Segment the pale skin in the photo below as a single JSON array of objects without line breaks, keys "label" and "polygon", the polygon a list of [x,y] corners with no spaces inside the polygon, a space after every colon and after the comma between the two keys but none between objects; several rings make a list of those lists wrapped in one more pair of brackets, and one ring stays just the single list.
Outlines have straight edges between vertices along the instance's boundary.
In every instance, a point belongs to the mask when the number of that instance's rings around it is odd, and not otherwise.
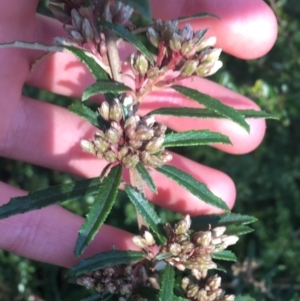
[{"label": "pale skin", "polygon": [[[95,129],[82,119],[62,108],[22,96],[21,89],[25,83],[63,95],[80,97],[84,89],[92,82],[92,78],[84,66],[77,62],[72,55],[57,53],[44,60],[31,73],[30,66],[42,53],[38,51],[15,49],[0,49],[0,156],[24,161],[69,173],[86,178],[98,176],[105,163],[82,151],[79,145],[80,138],[92,138]],[[208,34],[216,36],[218,40],[218,47],[222,47],[224,51],[242,59],[255,59],[267,53],[275,42],[277,34],[277,24],[273,13],[262,0],[222,0],[166,1],[152,0],[154,17],[163,19],[179,17],[206,11],[220,16],[221,20],[211,19],[196,20],[191,23],[195,29],[209,27]],[[33,259],[69,268],[76,262],[73,253],[78,230],[84,219],[57,206],[52,206],[44,209],[13,217],[0,221],[0,248]],[[51,44],[52,38],[64,34],[60,23],[35,14],[37,1],[0,0],[0,43],[18,40]],[[233,146],[215,145],[219,150],[234,154],[244,154],[256,148],[262,140],[265,132],[265,120],[248,120],[251,128],[250,135],[234,123],[222,120],[199,120],[187,119],[182,122],[172,118],[160,118],[175,130],[200,129],[208,129],[221,132],[229,136]],[[159,195],[155,195],[147,190],[147,197],[155,203],[181,213],[195,215],[220,211],[203,203],[169,180],[154,172],[154,176],[158,187]],[[236,194],[234,183],[226,174],[174,154],[172,164],[190,173],[199,180],[207,184],[209,188],[232,208],[235,202]],[[221,100],[227,104],[239,109],[257,109],[257,105],[251,100],[205,79],[196,79],[192,81],[185,81],[184,84],[197,89]],[[110,249],[113,244],[122,249],[134,248],[132,241],[132,234],[104,225],[85,253],[85,257]],[[165,104],[177,106],[194,106],[190,101],[171,91],[153,93],[147,98],[142,106],[141,114]],[[23,195],[28,193],[0,182],[0,204],[6,204],[11,197]]]}]

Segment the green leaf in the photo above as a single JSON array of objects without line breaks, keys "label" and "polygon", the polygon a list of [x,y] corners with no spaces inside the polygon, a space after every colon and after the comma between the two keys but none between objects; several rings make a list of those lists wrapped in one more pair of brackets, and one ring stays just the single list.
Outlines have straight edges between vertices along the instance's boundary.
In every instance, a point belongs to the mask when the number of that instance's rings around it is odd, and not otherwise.
[{"label": "green leaf", "polygon": [[173,299],[171,300],[176,301],[190,301],[188,299],[174,295],[173,294]]},{"label": "green leaf", "polygon": [[184,22],[196,19],[211,17],[216,18],[220,20],[220,18],[216,15],[210,13],[204,12],[202,13],[200,13],[194,14],[190,16],[183,17],[179,17],[178,20],[182,22],[182,21]]},{"label": "green leaf", "polygon": [[59,203],[70,200],[82,200],[82,198],[86,196],[95,194],[98,190],[100,185],[100,180],[98,176],[97,178],[75,181],[71,183],[54,186],[41,190],[31,193],[25,196],[13,198],[10,201],[10,202],[0,207],[0,219],[2,219],[18,214],[42,208],[51,205]]},{"label": "green leaf", "polygon": [[226,228],[226,234],[229,235],[234,235],[239,236],[247,234],[253,232],[254,230],[248,226],[242,225],[231,225]]},{"label": "green leaf", "polygon": [[200,145],[205,145],[219,143],[227,144],[231,144],[231,143],[228,137],[222,134],[214,132],[212,132],[208,130],[197,130],[199,131],[191,130],[193,131],[188,131],[184,132],[167,134],[165,137],[164,142],[164,146],[167,147],[185,146]]},{"label": "green leaf", "polygon": [[104,21],[101,21],[100,23],[99,21],[99,25],[114,31],[115,32],[122,38],[129,42],[129,43],[134,45],[141,53],[145,55],[151,63],[152,65],[154,62],[153,57],[152,55],[142,42],[133,34],[122,26],[118,24],[108,22]]},{"label": "green leaf", "polygon": [[159,300],[162,301],[173,301],[173,292],[175,277],[174,267],[169,264],[167,264],[163,272],[161,287],[159,295]]},{"label": "green leaf", "polygon": [[159,224],[161,224],[161,220],[154,210],[152,206],[149,202],[143,195],[143,194],[133,187],[128,185],[125,188],[126,193],[138,212],[139,212],[149,226],[152,230],[152,231],[156,233],[161,243],[165,243],[165,238],[161,231],[159,227]]},{"label": "green leaf", "polygon": [[121,83],[108,81],[98,81],[88,87],[83,93],[82,97],[82,101],[84,101],[91,97],[95,95],[107,93],[112,93],[117,94],[122,92],[129,91],[132,89]]},{"label": "green leaf", "polygon": [[193,217],[192,220],[192,225],[193,229],[198,230],[205,230],[207,229],[207,225],[209,224],[213,227],[221,226],[225,226],[227,227],[231,225],[242,224],[242,225],[246,225],[254,222],[258,220],[255,217],[233,213],[226,213],[228,214],[218,215],[202,215],[197,217]]},{"label": "green leaf", "polygon": [[150,5],[149,0],[119,0],[122,2],[130,6],[135,10],[141,14],[143,16],[148,19],[152,19],[151,13],[151,9]]},{"label": "green leaf", "polygon": [[94,238],[97,233],[104,222],[112,207],[115,201],[118,191],[119,186],[121,181],[122,171],[121,165],[117,165],[111,169],[107,177],[103,181],[101,185],[98,193],[95,197],[95,201],[90,210],[84,223],[79,231],[78,237],[74,251],[75,256],[79,257],[78,256],[82,254],[88,245]]},{"label": "green leaf", "polygon": [[140,286],[139,286],[135,289],[135,293],[149,301],[153,301],[158,299],[158,294],[159,290],[152,287]]},{"label": "green leaf", "polygon": [[[161,108],[150,112],[146,115],[159,115],[172,116],[186,118],[194,118],[213,119],[217,119],[224,118],[224,117],[210,110],[206,109],[201,109],[185,107],[178,108],[174,107],[164,107],[166,108]],[[235,110],[245,118],[255,118],[274,119],[278,119],[278,117],[269,114],[263,111],[247,110]]]},{"label": "green leaf", "polygon": [[97,127],[99,127],[99,123],[97,122],[98,114],[86,106],[80,103],[72,103],[68,108],[70,111],[85,119],[93,125]]},{"label": "green leaf", "polygon": [[143,259],[144,252],[136,251],[129,251],[111,250],[111,251],[100,253],[92,257],[83,260],[69,270],[66,277],[72,278],[76,278],[88,272],[92,272],[99,269],[102,269],[108,266],[112,266],[122,264],[127,264],[138,261]]},{"label": "green leaf", "polygon": [[248,295],[245,296],[239,295],[235,297],[234,301],[256,301],[255,299]]},{"label": "green leaf", "polygon": [[226,204],[223,200],[216,196],[210,191],[208,189],[206,185],[200,182],[195,179],[190,175],[172,166],[165,165],[157,169],[158,171],[174,181],[199,198],[204,202],[226,211],[230,211]]},{"label": "green leaf", "polygon": [[155,184],[151,176],[148,171],[144,166],[143,164],[139,162],[136,166],[136,169],[137,171],[140,175],[143,180],[151,190],[155,193],[157,193],[157,189]]},{"label": "green leaf", "polygon": [[171,253],[167,252],[163,253],[161,253],[156,256],[155,259],[158,261],[163,260],[169,258],[173,256]]},{"label": "green leaf", "polygon": [[238,124],[249,132],[250,131],[250,127],[249,126],[244,119],[244,117],[236,110],[230,107],[225,105],[219,100],[213,98],[196,90],[189,88],[177,85],[172,86],[172,88],[181,94],[191,99],[196,101],[198,103],[205,106],[208,109],[214,112],[219,114],[224,117],[229,119]]},{"label": "green leaf", "polygon": [[96,80],[109,80],[109,76],[108,75],[105,71],[97,62],[92,56],[90,56],[84,51],[72,46],[65,46],[64,48],[68,51],[72,53],[82,62],[86,65],[89,70]]},{"label": "green leaf", "polygon": [[225,250],[215,253],[214,252],[212,257],[213,259],[229,261],[234,261],[234,263],[237,259],[236,256],[232,251],[228,250]]}]

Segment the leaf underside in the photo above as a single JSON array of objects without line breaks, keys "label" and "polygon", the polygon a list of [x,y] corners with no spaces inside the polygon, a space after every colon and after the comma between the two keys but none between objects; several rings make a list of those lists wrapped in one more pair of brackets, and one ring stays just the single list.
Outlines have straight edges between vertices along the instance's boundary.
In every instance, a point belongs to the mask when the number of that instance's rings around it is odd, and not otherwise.
[{"label": "leaf underside", "polygon": [[219,100],[213,98],[196,90],[182,86],[176,85],[174,85],[170,88],[172,88],[181,94],[195,101],[200,104],[205,106],[208,109],[224,117],[229,119],[238,124],[243,128],[249,132],[250,131],[250,127],[246,122],[243,116],[236,110],[230,107],[225,105]]},{"label": "leaf underside", "polygon": [[18,214],[23,213],[66,201],[72,200],[76,200],[81,199],[89,195],[94,195],[99,190],[100,182],[99,176],[97,178],[75,181],[71,183],[54,186],[41,190],[31,193],[25,196],[13,198],[10,201],[10,202],[0,207],[0,219],[6,218]]},{"label": "leaf underside", "polygon": [[204,202],[220,209],[227,211],[229,211],[227,204],[223,200],[216,196],[210,191],[208,189],[206,185],[200,182],[195,179],[190,175],[172,166],[165,165],[156,169],[158,171],[174,181],[199,198]]},{"label": "leaf underside", "polygon": [[68,108],[70,111],[83,118],[89,122],[96,127],[99,127],[99,125],[97,121],[98,114],[97,113],[81,103],[72,103]]},{"label": "leaf underside", "polygon": [[111,169],[107,177],[103,180],[97,195],[95,197],[95,201],[90,210],[83,225],[79,230],[78,237],[74,251],[75,256],[79,257],[78,256],[82,254],[88,245],[94,238],[97,233],[104,222],[112,207],[115,201],[118,191],[119,186],[121,181],[122,171],[121,165],[117,165]]}]

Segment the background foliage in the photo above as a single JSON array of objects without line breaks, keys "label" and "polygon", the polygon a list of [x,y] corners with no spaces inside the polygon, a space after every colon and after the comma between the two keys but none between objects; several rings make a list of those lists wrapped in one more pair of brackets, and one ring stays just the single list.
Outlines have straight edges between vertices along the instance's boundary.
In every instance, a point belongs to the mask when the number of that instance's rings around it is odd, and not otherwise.
[{"label": "background foliage", "polygon": [[[300,25],[300,3],[296,0],[269,0],[268,2],[277,15],[279,26],[279,36],[274,48],[263,58],[253,61],[244,61],[222,54],[221,58],[225,66],[212,78],[217,82],[255,100],[265,110],[280,116],[280,121],[268,121],[268,129],[266,137],[260,148],[250,154],[241,156],[232,156],[207,147],[200,147],[192,152],[188,148],[180,149],[180,153],[200,162],[220,169],[229,174],[236,182],[238,194],[235,212],[256,216],[259,220],[254,226],[255,232],[244,237],[235,248],[241,264],[234,267],[231,274],[227,276],[226,289],[235,293],[249,294],[259,301],[276,300],[295,301],[300,299],[300,223],[300,132],[298,128],[300,120],[300,33],[298,29]],[[65,270],[55,267],[31,261],[0,250],[0,301],[40,301],[45,300],[62,301],[77,300],[90,294],[86,290],[74,285],[66,284],[63,280]],[[72,181],[72,176],[21,162],[0,158],[0,179],[12,185],[27,190],[35,190],[59,183]],[[119,200],[115,206],[114,213],[110,215],[108,222],[118,227],[119,221],[125,221],[127,230],[136,231],[134,212],[131,204],[122,207]],[[65,106],[73,102],[65,98],[26,86],[23,92],[31,97]],[[86,212],[86,206],[94,200],[90,198],[79,204],[65,204],[68,208],[82,215]],[[163,220],[176,218],[180,216],[160,210],[160,215]],[[40,1],[39,12],[48,13],[44,1]]]}]

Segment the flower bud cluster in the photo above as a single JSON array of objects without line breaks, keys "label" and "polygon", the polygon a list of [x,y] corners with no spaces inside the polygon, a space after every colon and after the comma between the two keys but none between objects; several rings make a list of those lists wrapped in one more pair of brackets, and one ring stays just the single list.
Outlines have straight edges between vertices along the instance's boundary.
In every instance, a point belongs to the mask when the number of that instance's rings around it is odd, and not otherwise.
[{"label": "flower bud cluster", "polygon": [[134,264],[132,265],[118,265],[105,267],[104,269],[94,271],[83,276],[77,279],[77,284],[84,286],[89,289],[93,289],[97,292],[101,294],[107,293],[114,294],[119,294],[127,299],[134,291],[137,285],[149,286],[148,277],[146,270],[143,265]]},{"label": "flower bud cluster", "polygon": [[198,301],[234,301],[235,297],[234,295],[225,295],[225,291],[221,289],[221,279],[218,275],[214,275],[205,279],[204,281],[195,281],[195,279],[184,277],[182,280],[181,287],[184,293],[189,300]]},{"label": "flower bud cluster", "polygon": [[161,253],[167,252],[171,254],[171,256],[165,260],[180,270],[190,269],[194,277],[199,280],[206,277],[209,269],[213,269],[217,267],[216,263],[213,262],[212,257],[215,252],[219,252],[225,249],[230,245],[235,244],[239,240],[237,236],[223,234],[227,231],[225,226],[215,228],[207,231],[201,231],[195,232],[190,230],[191,222],[190,216],[187,215],[175,225],[174,229],[167,223],[164,228],[167,234],[168,241],[161,251]]},{"label": "flower bud cluster", "polygon": [[164,22],[160,20],[156,20],[153,26],[148,28],[147,33],[148,38],[152,45],[158,48],[159,52],[156,63],[158,67],[163,67],[167,66],[170,69],[179,71],[182,77],[188,77],[193,75],[197,75],[203,77],[214,74],[218,69],[222,67],[222,63],[219,59],[221,48],[213,48],[216,42],[216,38],[212,37],[204,39],[203,37],[207,30],[201,30],[194,32],[192,26],[188,23],[181,29],[178,28],[178,20],[173,20]]},{"label": "flower bud cluster", "polygon": [[133,115],[124,120],[122,105],[116,97],[110,106],[107,102],[103,102],[99,110],[100,115],[109,123],[110,127],[103,131],[99,130],[95,133],[93,140],[82,140],[81,145],[84,150],[89,152],[112,163],[119,163],[128,168],[134,168],[139,161],[145,166],[149,166],[155,168],[157,168],[172,160],[172,155],[165,151],[163,146],[166,128],[164,125],[156,123],[154,116],[148,116],[141,118],[137,115]]}]

